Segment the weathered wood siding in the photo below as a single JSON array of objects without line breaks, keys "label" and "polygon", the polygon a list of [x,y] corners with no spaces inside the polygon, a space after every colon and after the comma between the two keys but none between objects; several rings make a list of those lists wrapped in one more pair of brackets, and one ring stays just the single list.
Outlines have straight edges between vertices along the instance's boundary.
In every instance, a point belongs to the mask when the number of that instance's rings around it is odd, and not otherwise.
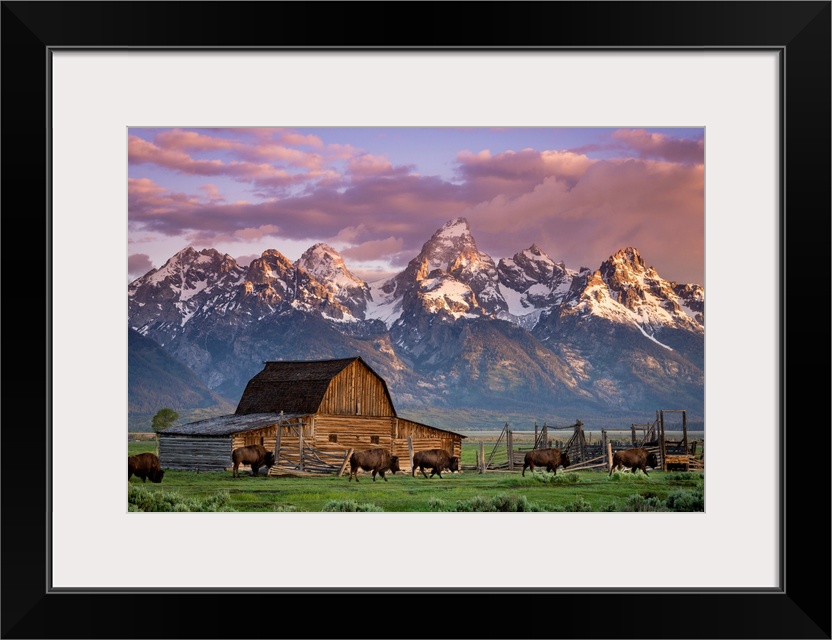
[{"label": "weathered wood siding", "polygon": [[159,453],[161,468],[180,470],[215,471],[221,471],[231,467],[232,438],[228,437],[164,436],[160,436]]},{"label": "weathered wood siding", "polygon": [[245,446],[253,444],[261,444],[268,448],[267,440],[270,438],[272,443],[272,449],[274,444],[276,425],[269,427],[236,434],[232,437],[232,449],[236,449]]},{"label": "weathered wood siding", "polygon": [[461,436],[443,431],[432,427],[401,418],[397,418],[394,427],[394,438],[404,440],[410,437],[414,445],[414,451],[436,448],[444,449],[456,456],[461,456],[462,440]]},{"label": "weathered wood siding", "polygon": [[[322,415],[316,415],[314,421],[314,448],[327,452],[345,451],[351,447],[357,451],[373,448],[383,448],[392,452],[392,425],[393,419],[389,417],[365,417]],[[330,442],[330,436],[336,436],[337,442]],[[379,442],[373,442],[373,438],[377,438]]]},{"label": "weathered wood siding", "polygon": [[356,360],[332,379],[321,403],[319,410],[320,414],[378,416],[392,417],[396,414],[389,396],[381,379],[366,367]]}]

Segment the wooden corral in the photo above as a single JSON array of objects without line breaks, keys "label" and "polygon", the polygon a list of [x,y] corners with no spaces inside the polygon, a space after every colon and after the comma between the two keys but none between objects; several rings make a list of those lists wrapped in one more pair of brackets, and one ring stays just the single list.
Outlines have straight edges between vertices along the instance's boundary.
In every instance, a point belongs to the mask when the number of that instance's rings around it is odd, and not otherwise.
[{"label": "wooden corral", "polygon": [[[568,426],[551,426],[544,424],[540,430],[535,423],[535,435],[532,448],[514,448],[514,434],[507,423],[490,452],[486,453],[482,444],[474,468],[481,472],[492,470],[506,470],[511,471],[522,468],[525,455],[531,449],[550,448],[556,442],[561,450],[566,452],[570,460],[570,466],[564,472],[587,470],[609,471],[612,465],[613,442],[607,431],[602,429],[600,442],[592,443],[586,439],[583,421],[577,420],[575,424]],[[634,447],[642,447],[656,454],[660,470],[704,470],[704,465],[701,458],[697,456],[698,441],[688,442],[686,410],[659,410],[653,423],[631,425],[631,439],[625,446],[618,446],[616,450]],[[665,428],[665,413],[680,413],[682,418],[682,436],[678,439],[671,438]],[[550,430],[572,430],[572,435],[564,444],[549,437]]]},{"label": "wooden corral", "polygon": [[220,470],[230,468],[231,450],[250,444],[260,444],[275,452],[276,463],[268,475],[319,473],[343,473],[353,451],[374,448],[383,448],[400,457],[400,470],[410,472],[413,452],[433,448],[444,448],[454,455],[461,455],[463,435],[423,424],[398,416],[385,381],[359,357],[319,361],[265,361],[264,369],[249,381],[234,414],[177,426],[160,433],[160,462],[165,469]]}]

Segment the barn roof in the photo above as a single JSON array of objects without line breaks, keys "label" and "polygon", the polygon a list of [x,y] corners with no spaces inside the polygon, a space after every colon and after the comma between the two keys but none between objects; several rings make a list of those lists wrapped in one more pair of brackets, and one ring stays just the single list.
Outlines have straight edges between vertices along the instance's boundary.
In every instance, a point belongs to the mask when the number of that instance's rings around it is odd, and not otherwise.
[{"label": "barn roof", "polygon": [[385,381],[360,357],[314,361],[268,361],[264,363],[264,369],[250,380],[246,387],[236,410],[236,414],[284,412],[288,413],[311,414],[317,412],[332,379],[353,362],[359,361],[381,381],[391,406],[392,401]]},{"label": "barn roof", "polygon": [[233,414],[210,418],[186,424],[173,426],[159,433],[161,436],[176,435],[219,437],[266,427],[276,424],[281,419],[295,418],[303,414],[257,413],[243,415]]}]

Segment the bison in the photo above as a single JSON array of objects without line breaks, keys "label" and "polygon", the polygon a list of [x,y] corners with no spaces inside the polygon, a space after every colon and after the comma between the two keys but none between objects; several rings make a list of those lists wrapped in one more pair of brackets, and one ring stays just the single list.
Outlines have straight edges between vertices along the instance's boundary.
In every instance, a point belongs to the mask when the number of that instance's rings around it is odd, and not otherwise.
[{"label": "bison", "polygon": [[159,459],[154,453],[142,453],[128,457],[128,480],[134,475],[139,478],[145,483],[148,478],[155,483],[161,483],[164,475],[164,470],[161,468]]},{"label": "bison", "polygon": [[251,466],[251,473],[253,477],[259,475],[259,469],[264,466],[270,469],[275,463],[275,459],[273,451],[267,450],[263,445],[257,444],[252,444],[235,449],[232,453],[231,459],[233,464],[233,477],[239,477],[239,466],[243,464]]},{"label": "bison", "polygon": [[431,479],[436,473],[441,479],[441,471],[447,469],[452,472],[459,471],[459,456],[453,456],[444,449],[432,449],[424,451],[416,452],[413,457],[412,476],[415,476],[416,468],[420,469],[423,475],[428,478],[424,468],[432,468]]},{"label": "bison", "polygon": [[376,448],[352,453],[350,457],[350,467],[349,482],[354,478],[358,482],[357,474],[359,469],[372,472],[373,481],[375,481],[377,474],[381,476],[383,480],[388,481],[384,474],[388,471],[394,474],[400,470],[399,461],[399,457],[390,454],[386,449]]},{"label": "bison", "polygon": [[655,452],[642,448],[631,448],[614,453],[609,475],[619,468],[630,468],[634,473],[638,468],[647,476],[647,465],[654,469],[658,467],[658,461]]},{"label": "bison", "polygon": [[524,476],[527,468],[534,472],[535,466],[545,467],[547,471],[555,473],[559,465],[563,465],[564,468],[569,466],[570,462],[567,453],[558,449],[550,448],[545,449],[537,449],[527,452],[524,458],[522,474]]}]

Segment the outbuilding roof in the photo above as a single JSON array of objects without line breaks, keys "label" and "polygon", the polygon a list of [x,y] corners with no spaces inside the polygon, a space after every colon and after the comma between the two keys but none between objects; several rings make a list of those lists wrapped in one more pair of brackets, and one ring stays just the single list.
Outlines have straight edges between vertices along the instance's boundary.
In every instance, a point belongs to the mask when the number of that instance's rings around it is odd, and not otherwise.
[{"label": "outbuilding roof", "polygon": [[232,414],[210,418],[186,424],[173,426],[161,432],[160,436],[179,435],[216,437],[220,437],[262,428],[277,424],[281,419],[285,420],[298,417],[303,414],[256,413],[242,415]]},{"label": "outbuilding roof", "polygon": [[264,369],[249,381],[244,391],[235,413],[240,414],[282,412],[309,415],[317,412],[332,379],[353,362],[358,361],[380,379],[392,407],[392,401],[385,382],[359,356],[350,358],[314,361],[268,361],[264,363]]}]

